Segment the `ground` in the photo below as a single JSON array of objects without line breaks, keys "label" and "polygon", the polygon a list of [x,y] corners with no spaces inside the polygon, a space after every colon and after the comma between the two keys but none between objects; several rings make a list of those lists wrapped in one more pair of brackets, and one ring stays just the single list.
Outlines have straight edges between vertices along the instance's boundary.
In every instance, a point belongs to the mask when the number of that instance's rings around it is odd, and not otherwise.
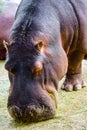
[{"label": "ground", "polygon": [[[4,62],[1,61],[0,64],[0,130],[87,130],[87,87],[77,92],[66,92],[59,89],[59,94],[58,98],[59,98],[58,108],[55,118],[50,120],[37,123],[35,123],[25,124],[16,122],[12,119],[8,113],[7,108],[7,99],[8,95],[9,83],[6,70],[4,70]],[[86,82],[87,80],[87,61],[85,62],[84,60],[83,65],[83,78]],[[61,82],[60,83],[61,85]]]}]

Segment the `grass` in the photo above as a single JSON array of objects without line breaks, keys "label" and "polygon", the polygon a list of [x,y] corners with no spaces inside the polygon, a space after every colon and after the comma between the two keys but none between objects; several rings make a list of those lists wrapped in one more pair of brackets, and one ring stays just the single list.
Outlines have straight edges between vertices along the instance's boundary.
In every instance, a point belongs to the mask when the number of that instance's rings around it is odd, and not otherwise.
[{"label": "grass", "polygon": [[[4,69],[4,62],[0,62],[0,130],[87,130],[87,88],[82,89],[81,91],[75,92],[69,92],[61,91],[59,88],[59,95],[58,99],[59,101],[58,106],[59,106],[55,117],[53,119],[46,121],[36,123],[24,124],[16,122],[12,119],[8,113],[7,108],[7,99],[8,95],[9,83],[7,75],[7,73]],[[86,69],[87,63],[87,62],[84,63],[83,72],[83,77],[86,82],[87,80],[87,76],[86,78],[87,72],[87,67]]]}]

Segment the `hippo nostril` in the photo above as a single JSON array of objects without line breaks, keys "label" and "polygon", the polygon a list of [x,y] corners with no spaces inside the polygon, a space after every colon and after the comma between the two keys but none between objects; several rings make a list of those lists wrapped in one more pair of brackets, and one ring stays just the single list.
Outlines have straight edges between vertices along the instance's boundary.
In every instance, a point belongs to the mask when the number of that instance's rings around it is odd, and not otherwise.
[{"label": "hippo nostril", "polygon": [[20,108],[14,105],[15,106],[12,106],[8,107],[8,110],[11,116],[15,119],[20,119],[22,116],[22,112]]}]

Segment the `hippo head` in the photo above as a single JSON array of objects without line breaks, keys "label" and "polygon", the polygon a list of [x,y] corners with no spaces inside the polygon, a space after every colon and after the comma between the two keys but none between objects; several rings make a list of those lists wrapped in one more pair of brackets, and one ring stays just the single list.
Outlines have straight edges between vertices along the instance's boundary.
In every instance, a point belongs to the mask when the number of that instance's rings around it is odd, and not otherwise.
[{"label": "hippo head", "polygon": [[34,121],[34,122],[48,119],[52,118],[55,114],[57,105],[57,84],[58,82],[56,72],[56,66],[52,62],[52,56],[45,51],[48,50],[44,40],[43,39],[39,40],[41,39],[30,40],[30,37],[28,42],[28,40],[27,40],[25,45],[25,41],[19,39],[15,40],[13,40],[9,48],[8,53],[8,58],[6,62],[5,67],[8,71],[9,78],[10,82],[10,89],[9,94],[7,107],[10,114],[14,119],[21,121],[30,121],[28,122]]}]

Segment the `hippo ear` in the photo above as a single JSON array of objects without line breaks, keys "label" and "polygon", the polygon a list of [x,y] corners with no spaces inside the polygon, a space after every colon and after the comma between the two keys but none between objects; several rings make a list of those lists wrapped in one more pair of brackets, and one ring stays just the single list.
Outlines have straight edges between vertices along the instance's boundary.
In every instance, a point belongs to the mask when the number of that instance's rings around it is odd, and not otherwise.
[{"label": "hippo ear", "polygon": [[5,48],[7,52],[8,50],[8,43],[5,41],[3,41],[4,48]]},{"label": "hippo ear", "polygon": [[43,50],[42,49],[44,44],[43,41],[39,41],[35,46],[35,49],[39,51]]}]

